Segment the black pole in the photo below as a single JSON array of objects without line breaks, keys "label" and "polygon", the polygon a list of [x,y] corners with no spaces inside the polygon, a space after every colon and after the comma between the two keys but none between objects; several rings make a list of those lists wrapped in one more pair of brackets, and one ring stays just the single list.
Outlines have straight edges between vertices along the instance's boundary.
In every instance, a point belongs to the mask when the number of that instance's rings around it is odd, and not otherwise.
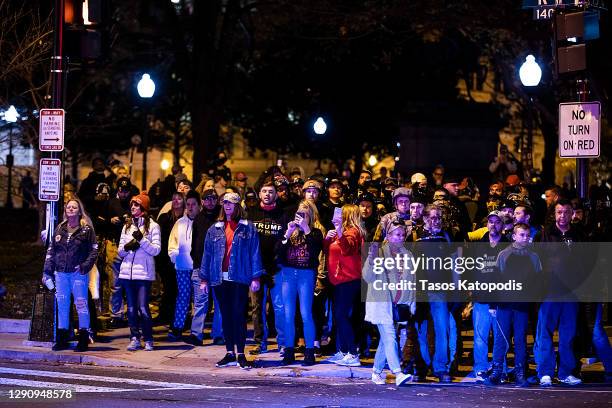
[{"label": "black pole", "polygon": [[529,102],[528,113],[528,123],[527,144],[526,148],[527,150],[526,154],[527,162],[527,172],[531,178],[531,174],[533,167],[533,108],[533,99],[531,95],[529,95],[529,99],[528,104]]},{"label": "black pole", "polygon": [[13,146],[12,131],[13,127],[11,124],[9,134],[9,153],[7,157],[6,162],[8,169],[8,185],[6,201],[6,209],[14,209],[13,203],[12,194],[12,175],[14,159],[13,152]]},{"label": "black pole", "polygon": [[[580,199],[585,200],[588,198],[588,160],[590,159],[584,158],[576,159],[577,188],[577,192]],[[577,88],[578,100],[581,102],[586,102],[589,93],[588,88],[588,84],[587,80],[577,80]]]},{"label": "black pole", "polygon": [[145,122],[143,138],[143,163],[142,186],[142,191],[145,191],[147,187],[147,164],[148,142],[148,135],[149,131],[148,114],[145,109],[144,119],[145,117]]}]

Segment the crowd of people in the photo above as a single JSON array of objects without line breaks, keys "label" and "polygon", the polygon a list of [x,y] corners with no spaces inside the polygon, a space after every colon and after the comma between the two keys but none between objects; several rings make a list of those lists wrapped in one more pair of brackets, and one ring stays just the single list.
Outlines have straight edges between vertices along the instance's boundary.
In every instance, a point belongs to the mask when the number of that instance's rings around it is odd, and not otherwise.
[{"label": "crowd of people", "polygon": [[[521,386],[529,385],[528,331],[533,333],[537,383],[550,387],[557,367],[558,382],[568,385],[580,385],[580,356],[593,352],[603,362],[607,377],[612,373],[612,350],[602,322],[602,304],[544,301],[538,304],[515,302],[487,302],[476,293],[459,302],[435,291],[423,302],[410,291],[391,290],[373,294],[371,284],[362,298],[362,283],[373,282],[373,258],[410,254],[409,242],[457,243],[484,242],[498,255],[491,271],[519,270],[528,279],[538,279],[545,266],[529,248],[532,242],[575,242],[605,240],[608,226],[566,189],[554,185],[545,189],[543,201],[532,185],[513,173],[490,183],[487,194],[482,196],[473,180],[446,175],[442,165],[436,166],[430,176],[416,172],[405,183],[387,175],[386,168],[376,180],[370,170],[305,176],[299,167],[289,171],[276,165],[266,170],[251,186],[243,171],[232,176],[223,158],[194,186],[176,165],[168,178],[140,193],[126,173],[105,175],[103,161],[98,160],[78,191],[66,191],[64,219],[58,226],[47,250],[43,281],[54,280],[58,307],[57,335],[53,350],[68,349],[70,300],[72,294],[78,317],[78,351],[84,351],[95,334],[95,314],[100,312],[100,281],[109,286],[108,305],[112,327],[130,326],[129,350],[154,350],[153,325],[168,324],[167,340],[203,346],[207,313],[212,313],[211,342],[226,350],[216,366],[249,368],[252,363],[247,357],[247,320],[252,320],[254,346],[248,354],[279,353],[279,364],[292,365],[300,353],[306,366],[324,362],[356,368],[375,348],[372,382],[385,384],[384,368],[388,366],[398,386],[410,381],[424,381],[430,372],[441,382],[452,382],[463,354],[462,329],[471,322],[473,329],[472,374],[477,381],[493,385],[512,381]],[[161,282],[159,314],[154,321],[149,307],[154,281]],[[391,268],[382,277],[387,282],[415,279],[404,271]],[[559,331],[558,364],[553,343],[554,330]],[[578,348],[578,331],[585,343]],[[508,359],[509,348],[514,350],[514,359]]]}]

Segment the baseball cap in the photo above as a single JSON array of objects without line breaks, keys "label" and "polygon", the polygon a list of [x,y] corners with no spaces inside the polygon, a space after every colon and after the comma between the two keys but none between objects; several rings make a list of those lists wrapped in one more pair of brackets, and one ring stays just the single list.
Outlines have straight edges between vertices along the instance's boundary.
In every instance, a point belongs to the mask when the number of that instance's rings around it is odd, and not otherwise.
[{"label": "baseball cap", "polygon": [[411,176],[411,183],[419,183],[427,180],[425,175],[421,173],[416,173]]},{"label": "baseball cap", "polygon": [[338,184],[342,187],[344,186],[341,180],[337,178],[333,178],[328,181],[327,185],[328,189],[332,184]]},{"label": "baseball cap", "polygon": [[393,197],[392,195],[393,201],[402,196],[409,197],[410,197],[410,191],[408,188],[404,187],[399,187],[393,191]]},{"label": "baseball cap", "polygon": [[231,193],[225,193],[223,196],[223,200],[224,202],[228,202],[236,204],[239,204],[241,200],[240,195],[237,193],[229,192]]},{"label": "baseball cap", "polygon": [[520,179],[517,175],[513,174],[511,175],[509,175],[506,179],[506,184],[510,186],[514,186],[519,184],[521,180]]},{"label": "baseball cap", "polygon": [[497,210],[494,210],[488,213],[490,214],[487,215],[487,219],[493,216],[500,218],[501,221],[502,219],[503,221],[501,212]]},{"label": "baseball cap", "polygon": [[117,186],[118,190],[131,190],[132,184],[129,178],[125,177],[120,177],[117,182]]},{"label": "baseball cap", "polygon": [[319,182],[315,180],[311,179],[305,182],[302,187],[302,190],[306,190],[310,188],[312,188],[316,189],[320,191],[321,190],[321,186]]},{"label": "baseball cap", "polygon": [[248,190],[245,195],[245,200],[253,199],[257,200],[257,195],[254,190]]},{"label": "baseball cap", "polygon": [[248,178],[245,172],[240,171],[236,173],[235,178],[238,181],[246,181]]},{"label": "baseball cap", "polygon": [[202,195],[202,199],[206,199],[208,197],[212,197],[210,196],[217,198],[218,196],[215,189],[207,189],[203,191]]}]

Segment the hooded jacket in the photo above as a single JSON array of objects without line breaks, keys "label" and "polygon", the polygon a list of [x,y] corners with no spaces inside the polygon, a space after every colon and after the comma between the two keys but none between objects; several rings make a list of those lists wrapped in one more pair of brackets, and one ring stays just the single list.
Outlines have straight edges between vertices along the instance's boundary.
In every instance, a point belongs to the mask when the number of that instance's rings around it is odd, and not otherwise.
[{"label": "hooded jacket", "polygon": [[191,257],[192,237],[194,220],[191,220],[187,215],[183,215],[174,225],[170,234],[168,245],[168,254],[171,260],[175,265],[176,269],[189,270],[193,269],[193,261]]}]

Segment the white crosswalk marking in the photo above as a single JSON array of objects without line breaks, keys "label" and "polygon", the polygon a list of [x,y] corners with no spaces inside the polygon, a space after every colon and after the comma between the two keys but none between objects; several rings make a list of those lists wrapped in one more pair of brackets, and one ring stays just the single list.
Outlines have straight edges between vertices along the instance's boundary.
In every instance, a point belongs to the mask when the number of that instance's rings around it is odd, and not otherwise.
[{"label": "white crosswalk marking", "polygon": [[19,385],[31,387],[48,388],[67,388],[74,389],[78,392],[106,392],[127,391],[150,390],[177,389],[253,389],[257,387],[253,386],[215,386],[200,384],[193,384],[144,380],[132,378],[116,377],[68,373],[56,371],[31,370],[7,367],[0,367],[0,374],[10,374],[37,377],[46,377],[55,379],[59,381],[66,380],[97,381],[97,382],[144,386],[153,388],[143,388],[129,389],[112,387],[94,386],[57,382],[39,381],[11,378],[0,377],[0,385]]},{"label": "white crosswalk marking", "polygon": [[0,378],[0,385],[10,385],[28,387],[39,388],[70,389],[79,392],[94,392],[96,393],[113,392],[138,391],[135,389],[126,389],[106,387],[92,386],[85,385],[64,383],[26,380],[11,378]]}]

